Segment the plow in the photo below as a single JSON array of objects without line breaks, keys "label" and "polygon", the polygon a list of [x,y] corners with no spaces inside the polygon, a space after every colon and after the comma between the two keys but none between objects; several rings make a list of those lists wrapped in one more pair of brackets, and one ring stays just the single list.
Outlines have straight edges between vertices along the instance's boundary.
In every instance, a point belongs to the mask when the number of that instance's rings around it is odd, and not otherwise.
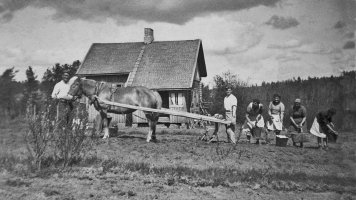
[{"label": "plow", "polygon": [[[215,124],[215,126],[214,124],[215,129],[219,127],[219,124],[229,125],[232,122],[227,120],[217,118],[215,117],[203,115],[192,113],[180,111],[172,110],[165,108],[157,109],[138,106],[120,103],[105,100],[98,98],[99,101],[103,103],[108,105],[120,107],[148,112],[163,114],[175,115],[176,116],[184,117],[202,122],[205,131],[201,137],[200,136],[200,140],[207,140],[208,138],[208,133],[209,129],[204,122],[211,122]],[[216,131],[218,130],[213,130]]]}]

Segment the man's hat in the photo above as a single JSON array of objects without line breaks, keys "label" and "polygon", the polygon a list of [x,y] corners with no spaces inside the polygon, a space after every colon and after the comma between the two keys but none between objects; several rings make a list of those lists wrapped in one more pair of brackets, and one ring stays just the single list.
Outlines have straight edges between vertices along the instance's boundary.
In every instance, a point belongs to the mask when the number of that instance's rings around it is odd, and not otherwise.
[{"label": "man's hat", "polygon": [[297,103],[301,103],[301,99],[297,98],[297,100],[296,98],[294,102]]}]

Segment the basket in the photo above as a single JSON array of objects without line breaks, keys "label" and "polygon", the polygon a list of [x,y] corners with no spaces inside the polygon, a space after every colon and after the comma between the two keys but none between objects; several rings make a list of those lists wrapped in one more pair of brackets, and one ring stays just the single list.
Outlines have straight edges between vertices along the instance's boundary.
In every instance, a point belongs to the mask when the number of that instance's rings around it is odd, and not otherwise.
[{"label": "basket", "polygon": [[261,133],[262,131],[260,127],[253,127],[251,131],[253,137],[258,138],[262,137],[261,136]]},{"label": "basket", "polygon": [[292,137],[293,142],[298,143],[309,142],[310,140],[311,134],[307,133],[299,133],[295,134],[292,134],[291,139]]},{"label": "basket", "polygon": [[276,146],[285,147],[287,146],[287,143],[289,138],[283,135],[277,135],[276,138]]}]

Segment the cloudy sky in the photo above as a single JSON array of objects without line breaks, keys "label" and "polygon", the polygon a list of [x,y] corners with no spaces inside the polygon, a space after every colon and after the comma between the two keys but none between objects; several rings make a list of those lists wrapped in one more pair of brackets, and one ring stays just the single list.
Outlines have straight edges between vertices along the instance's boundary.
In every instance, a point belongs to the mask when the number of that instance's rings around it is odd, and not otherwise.
[{"label": "cloudy sky", "polygon": [[44,71],[56,63],[71,63],[75,60],[83,60],[89,48],[92,43],[114,43],[143,41],[143,31],[145,27],[154,28],[155,41],[202,39],[208,73],[205,83],[212,81],[213,76],[228,70],[236,74],[243,80],[258,84],[264,81],[273,81],[289,79],[293,77],[323,76],[336,75],[345,70],[356,70],[355,55],[356,0],[147,0],[141,1],[123,0],[0,0],[0,73],[12,66],[19,70],[17,80],[25,80],[25,69],[31,65],[40,78]]}]

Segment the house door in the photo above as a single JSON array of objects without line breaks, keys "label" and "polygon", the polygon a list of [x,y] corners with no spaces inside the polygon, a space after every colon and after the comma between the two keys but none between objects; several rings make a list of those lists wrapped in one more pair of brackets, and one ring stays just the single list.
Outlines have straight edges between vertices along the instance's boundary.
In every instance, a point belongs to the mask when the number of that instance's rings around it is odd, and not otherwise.
[{"label": "house door", "polygon": [[167,91],[159,91],[159,93],[162,99],[162,106],[163,108],[167,108],[168,110],[169,106],[169,92]]}]

